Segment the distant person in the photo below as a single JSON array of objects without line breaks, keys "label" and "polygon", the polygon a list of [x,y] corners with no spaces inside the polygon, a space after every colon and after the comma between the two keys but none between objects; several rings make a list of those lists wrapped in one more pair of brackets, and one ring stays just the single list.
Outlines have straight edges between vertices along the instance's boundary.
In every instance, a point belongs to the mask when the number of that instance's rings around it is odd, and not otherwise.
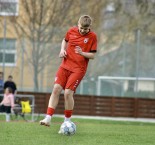
[{"label": "distant person", "polygon": [[0,72],[0,94],[3,94],[4,92],[4,87],[3,74],[4,73]]},{"label": "distant person", "polygon": [[51,119],[57,106],[59,100],[59,96],[64,88],[64,99],[65,103],[64,114],[65,116],[64,121],[70,121],[74,107],[74,100],[73,96],[77,88],[84,76],[85,76],[89,60],[95,58],[95,56],[97,49],[97,38],[96,34],[92,31],[91,32],[91,27],[92,21],[91,17],[87,15],[84,15],[80,17],[78,22],[78,26],[71,27],[67,32],[63,40],[62,39],[61,49],[59,55],[60,58],[62,58],[62,62],[56,74],[55,79],[53,90],[49,100],[46,117],[42,120],[40,121],[40,125],[49,126],[50,126]]},{"label": "distant person", "polygon": [[2,102],[0,104],[0,112],[5,112],[6,114],[6,122],[9,122],[10,120],[11,109],[15,108],[14,107],[14,96],[12,92],[12,89],[9,87],[8,86],[5,90],[4,96]]},{"label": "distant person", "polygon": [[16,85],[13,80],[13,77],[10,75],[9,74],[8,79],[4,84],[4,90],[8,87],[10,87],[12,89],[12,93],[15,94],[17,93],[17,89]]}]

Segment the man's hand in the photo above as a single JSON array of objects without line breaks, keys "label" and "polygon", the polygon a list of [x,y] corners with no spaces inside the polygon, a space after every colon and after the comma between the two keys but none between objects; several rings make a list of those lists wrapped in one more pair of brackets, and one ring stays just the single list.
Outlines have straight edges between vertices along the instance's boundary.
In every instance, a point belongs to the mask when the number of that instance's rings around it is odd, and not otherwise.
[{"label": "man's hand", "polygon": [[61,50],[59,54],[59,57],[62,58],[66,58],[67,54],[66,50]]},{"label": "man's hand", "polygon": [[87,52],[83,52],[81,47],[80,46],[76,46],[75,49],[75,53],[76,53],[86,58],[90,59],[94,59],[95,55],[95,53]]},{"label": "man's hand", "polygon": [[77,46],[75,48],[75,53],[79,53],[78,54],[82,55],[83,52],[81,47]]}]

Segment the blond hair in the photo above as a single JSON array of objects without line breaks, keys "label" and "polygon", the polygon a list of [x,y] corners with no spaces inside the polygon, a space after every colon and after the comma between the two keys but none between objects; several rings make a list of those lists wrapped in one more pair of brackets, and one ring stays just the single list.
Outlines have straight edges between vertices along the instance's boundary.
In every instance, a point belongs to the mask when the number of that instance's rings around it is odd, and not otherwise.
[{"label": "blond hair", "polygon": [[92,22],[92,18],[88,15],[82,15],[79,19],[78,23],[81,24],[82,27],[87,27],[91,26]]}]

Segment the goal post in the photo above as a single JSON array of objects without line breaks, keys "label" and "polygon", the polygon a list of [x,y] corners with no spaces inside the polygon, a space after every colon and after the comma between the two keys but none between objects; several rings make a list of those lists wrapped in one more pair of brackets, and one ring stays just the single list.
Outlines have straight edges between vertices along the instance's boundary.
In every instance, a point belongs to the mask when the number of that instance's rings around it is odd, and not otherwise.
[{"label": "goal post", "polygon": [[[125,92],[129,89],[130,85],[134,84],[132,85],[134,93],[135,98],[137,95],[137,93],[138,91],[155,92],[155,78],[151,78],[137,77],[120,77],[104,76],[98,76],[97,87],[97,95],[100,96],[104,94],[102,93],[104,89],[104,87],[108,87],[106,85],[107,83],[111,85],[108,86],[113,86],[113,88],[111,87],[113,90],[114,93],[117,88],[118,88],[121,90],[121,94],[120,92],[119,96],[124,96],[124,92]],[[111,94],[109,95],[113,95],[115,94]],[[114,87],[115,85],[116,89]]]},{"label": "goal post", "polygon": [[[17,108],[22,110],[21,103],[21,101],[29,101],[31,109],[31,116],[30,120],[33,122],[34,121],[35,111],[34,112],[35,104],[35,99],[34,95],[28,95],[24,94],[26,95],[19,94],[15,94],[14,97],[14,101],[15,105],[20,105],[20,108]],[[0,94],[0,102],[1,102],[4,96],[4,94]]]}]

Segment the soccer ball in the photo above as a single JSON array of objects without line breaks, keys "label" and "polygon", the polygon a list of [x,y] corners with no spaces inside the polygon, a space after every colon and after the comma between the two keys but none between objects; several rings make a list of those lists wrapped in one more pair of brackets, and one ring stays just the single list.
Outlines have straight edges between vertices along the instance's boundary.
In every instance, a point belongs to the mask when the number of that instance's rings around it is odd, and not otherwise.
[{"label": "soccer ball", "polygon": [[63,122],[60,128],[60,130],[61,134],[66,135],[70,136],[68,135],[74,135],[76,131],[76,126],[73,122],[69,121],[64,121],[66,122]]}]

